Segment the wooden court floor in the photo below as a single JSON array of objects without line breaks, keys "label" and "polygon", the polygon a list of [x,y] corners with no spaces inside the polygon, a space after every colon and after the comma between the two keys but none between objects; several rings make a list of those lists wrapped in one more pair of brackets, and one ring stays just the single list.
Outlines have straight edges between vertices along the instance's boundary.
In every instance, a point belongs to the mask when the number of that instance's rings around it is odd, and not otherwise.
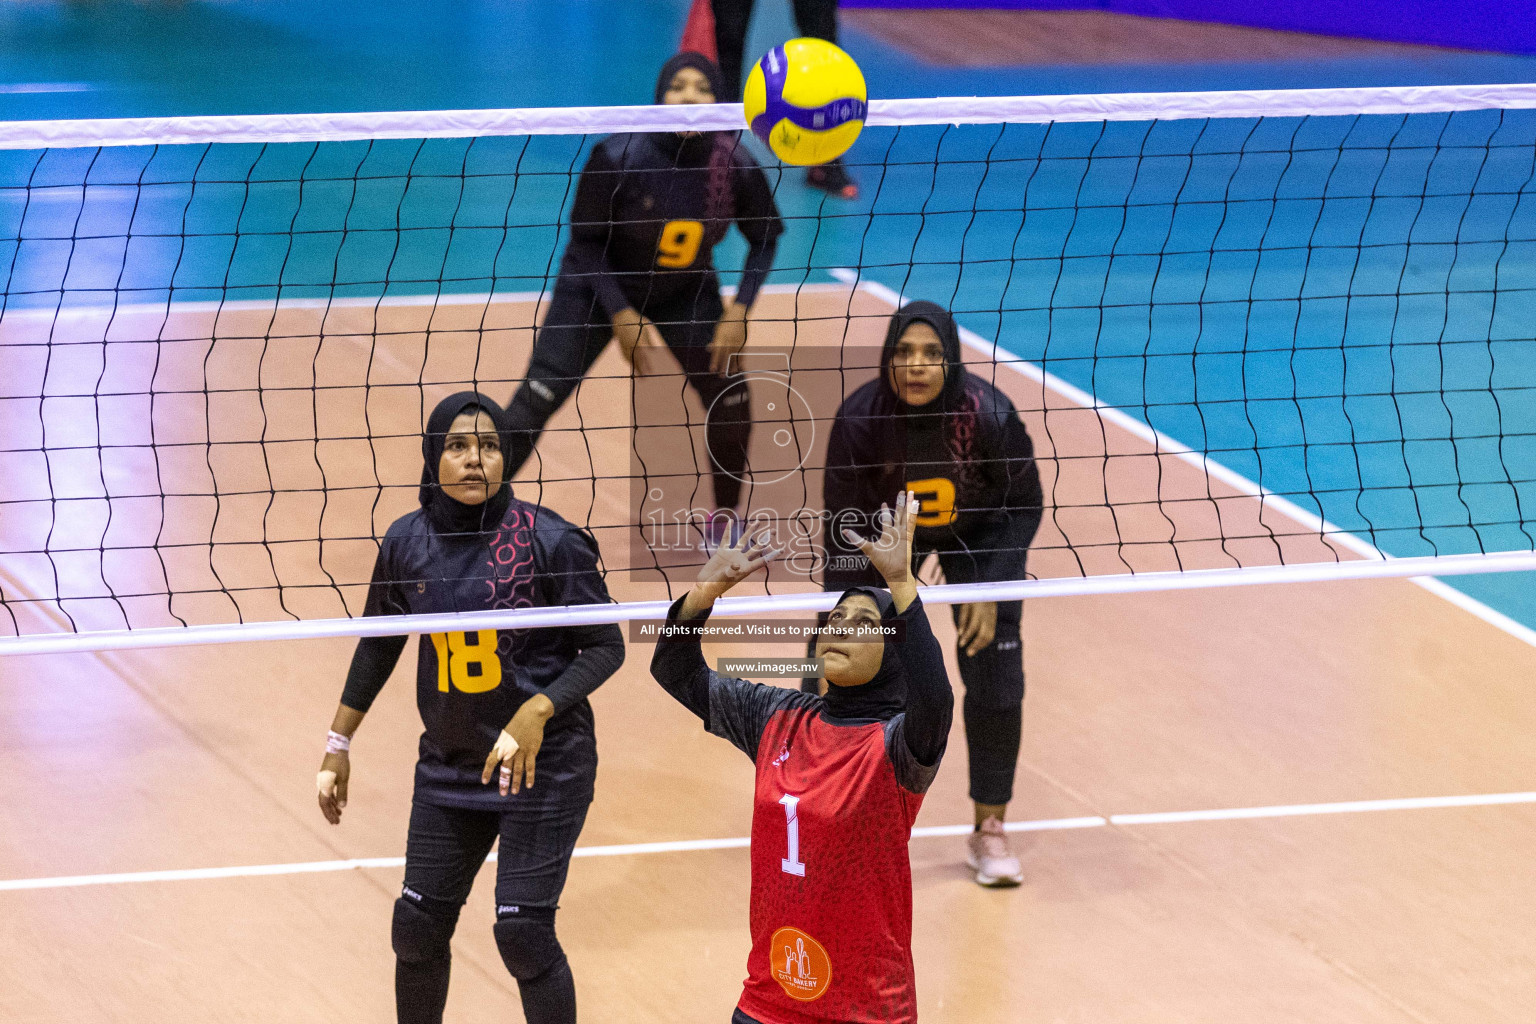
[{"label": "wooden court floor", "polygon": [[[1026,728],[1012,818],[1041,825],[1016,835],[1028,878],[1018,891],[981,891],[965,876],[961,835],[913,838],[919,1010],[924,1020],[976,1022],[1311,1021],[1469,1022],[1526,1020],[1536,987],[1536,888],[1528,852],[1536,839],[1536,806],[1525,804],[1331,812],[1314,806],[1286,816],[1112,823],[1109,816],[1523,792],[1535,788],[1536,649],[1406,580],[1047,600],[1025,606]],[[409,657],[358,734],[351,801],[342,827],[328,827],[313,804],[313,770],[351,649],[343,640],[0,660],[0,947],[0,1021],[381,1021],[393,1019],[388,920],[402,871],[394,866],[261,874],[250,867],[400,856],[417,732]],[[648,648],[633,645],[624,670],[595,694],[601,761],[598,791],[559,915],[585,1021],[726,1021],[739,989],[746,955],[747,852],[741,847],[642,852],[630,844],[745,837],[750,820],[751,764],[675,705],[647,675]],[[1253,536],[1235,551],[1244,563],[1346,556],[1301,527],[1010,370],[997,379],[1016,399],[1040,447],[1047,492],[1069,511],[1047,516],[1032,569],[1044,576],[1170,567],[1233,564],[1209,528]],[[515,991],[493,947],[489,867],[459,926],[449,1020],[519,1019]],[[619,530],[628,496],[583,483],[583,473],[625,473],[625,447],[555,430],[543,457],[570,477],[542,497]],[[878,297],[833,289],[764,299],[759,344],[820,315],[846,345],[880,335]],[[919,830],[967,822],[963,738],[958,718],[945,767],[919,818]],[[628,381],[588,388],[554,425],[623,433]],[[340,545],[278,566],[290,583],[322,565],[344,581],[367,569],[367,552]],[[386,521],[409,501],[410,445],[402,441],[381,455]],[[419,406],[462,379],[457,335],[422,351],[446,363]],[[0,562],[8,595],[49,586],[26,559]],[[282,523],[296,535],[333,522],[298,503]],[[148,881],[136,872],[236,868],[225,877]],[[660,583],[615,578],[616,598],[656,597]],[[229,557],[228,576],[254,570],[220,538],[203,558]],[[525,358],[524,327],[506,334],[511,365]],[[253,586],[247,615],[276,607]],[[76,876],[96,884],[4,884]],[[934,625],[947,648],[954,633],[938,608]],[[336,601],[320,587],[294,600]],[[619,372],[611,351],[595,373]],[[400,357],[408,392],[416,364]]]}]

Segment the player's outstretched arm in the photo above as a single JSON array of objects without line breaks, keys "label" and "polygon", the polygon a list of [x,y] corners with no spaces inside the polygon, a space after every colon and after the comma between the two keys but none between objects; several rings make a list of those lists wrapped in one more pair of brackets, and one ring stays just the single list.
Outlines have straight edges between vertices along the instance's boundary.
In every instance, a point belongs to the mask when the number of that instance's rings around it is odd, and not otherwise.
[{"label": "player's outstretched arm", "polygon": [[[720,545],[701,571],[698,583],[669,610],[668,626],[700,622],[707,617],[715,601],[737,583],[761,569],[778,552],[767,547],[766,533],[744,536],[732,545]],[[697,715],[708,726],[710,719],[710,673],[702,653],[699,636],[686,632],[667,632],[658,640],[651,667],[652,676],[673,696]]]},{"label": "player's outstretched arm", "polygon": [[913,530],[919,504],[911,493],[903,491],[897,497],[895,511],[883,506],[879,517],[881,536],[871,543],[847,531],[844,539],[860,548],[886,580],[898,613],[906,623],[905,640],[896,645],[908,683],[907,707],[902,726],[903,739],[909,752],[922,766],[935,766],[942,756],[952,722],[953,696],[938,643],[931,631],[924,608],[918,597],[911,565]]}]

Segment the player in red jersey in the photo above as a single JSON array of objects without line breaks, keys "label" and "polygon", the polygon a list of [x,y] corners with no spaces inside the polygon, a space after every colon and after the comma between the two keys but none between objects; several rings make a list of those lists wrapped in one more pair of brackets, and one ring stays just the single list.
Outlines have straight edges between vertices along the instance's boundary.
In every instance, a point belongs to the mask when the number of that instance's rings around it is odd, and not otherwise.
[{"label": "player in red jersey", "polygon": [[[670,629],[657,646],[651,671],[662,686],[703,720],[708,731],[731,741],[757,764],[752,834],[749,973],[732,1024],[905,1024],[916,1020],[915,976],[911,951],[912,897],[908,842],[913,822],[943,754],[952,718],[952,694],[939,646],[932,634],[909,567],[917,502],[904,490],[893,511],[881,509],[881,536],[874,542],[849,536],[885,579],[890,591],[860,586],[843,593],[816,648],[829,686],[825,697],[719,675],[705,665],[697,630]],[[758,539],[718,549],[700,574],[700,582],[669,609],[668,626],[703,623],[716,599],[759,568],[774,554]],[[901,632],[880,642],[853,639],[860,626]]]}]

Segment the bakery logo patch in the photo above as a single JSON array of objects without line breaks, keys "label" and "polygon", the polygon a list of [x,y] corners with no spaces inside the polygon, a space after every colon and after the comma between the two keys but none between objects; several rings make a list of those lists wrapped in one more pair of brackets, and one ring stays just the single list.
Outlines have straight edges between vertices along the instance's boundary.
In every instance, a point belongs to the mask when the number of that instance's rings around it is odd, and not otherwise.
[{"label": "bakery logo patch", "polygon": [[775,931],[770,944],[770,965],[774,978],[791,998],[801,1001],[812,1001],[824,995],[830,986],[831,966],[826,950],[812,937],[796,928],[786,926]]}]

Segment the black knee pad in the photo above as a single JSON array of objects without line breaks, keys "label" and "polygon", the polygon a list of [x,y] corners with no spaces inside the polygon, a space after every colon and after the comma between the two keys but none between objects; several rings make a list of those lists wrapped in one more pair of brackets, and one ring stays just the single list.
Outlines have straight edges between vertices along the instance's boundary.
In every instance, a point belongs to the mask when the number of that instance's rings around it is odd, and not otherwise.
[{"label": "black knee pad", "polygon": [[[529,430],[535,423],[540,426],[566,401],[575,390],[576,380],[566,377],[537,377],[530,375],[522,382],[509,405],[509,412],[513,413],[518,426]],[[527,420],[532,422],[522,423],[517,420]]]},{"label": "black knee pad", "polygon": [[498,907],[498,919],[494,926],[495,939],[502,958],[510,974],[520,982],[539,978],[564,959],[564,953],[556,935],[554,924],[555,909],[546,907]]},{"label": "black knee pad", "polygon": [[1004,709],[1015,707],[1022,703],[1025,693],[1025,679],[1021,653],[1017,636],[1009,640],[999,636],[986,648],[969,657],[963,650],[958,653],[957,659],[966,689],[965,702],[968,708]]},{"label": "black knee pad", "polygon": [[395,903],[392,926],[392,946],[398,958],[406,963],[427,963],[445,959],[450,955],[449,944],[456,927],[460,908],[441,901],[421,896],[406,888],[404,893]]}]

